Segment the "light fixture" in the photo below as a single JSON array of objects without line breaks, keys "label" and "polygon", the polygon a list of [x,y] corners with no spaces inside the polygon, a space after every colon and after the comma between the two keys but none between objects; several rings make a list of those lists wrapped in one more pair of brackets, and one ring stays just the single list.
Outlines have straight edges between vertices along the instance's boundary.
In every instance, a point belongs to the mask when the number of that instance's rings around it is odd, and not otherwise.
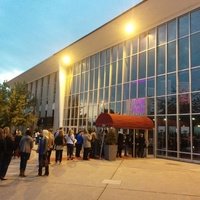
[{"label": "light fixture", "polygon": [[125,26],[125,31],[128,35],[129,34],[133,33],[134,29],[134,27],[133,23],[127,23]]},{"label": "light fixture", "polygon": [[63,59],[63,63],[67,65],[70,64],[71,60],[72,59],[68,56],[64,56]]}]

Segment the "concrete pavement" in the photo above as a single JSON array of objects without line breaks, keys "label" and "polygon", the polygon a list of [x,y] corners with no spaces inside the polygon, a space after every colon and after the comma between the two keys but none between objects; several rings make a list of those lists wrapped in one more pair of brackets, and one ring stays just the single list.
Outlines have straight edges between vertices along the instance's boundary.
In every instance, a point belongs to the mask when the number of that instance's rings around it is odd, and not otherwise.
[{"label": "concrete pavement", "polygon": [[[117,199],[124,200],[195,200],[200,199],[200,166],[197,164],[186,163],[162,159],[147,158],[141,159],[134,159],[130,158],[126,159],[119,159],[115,161],[97,160],[92,159],[89,161],[77,160],[67,161],[65,158],[60,166],[53,163],[54,159],[52,157],[52,163],[50,166],[50,173],[49,177],[37,177],[37,156],[35,152],[33,152],[27,166],[26,178],[22,178],[18,177],[19,171],[19,159],[13,159],[7,174],[8,180],[0,182],[0,199],[5,200],[90,200],[115,200]],[[66,157],[66,152],[64,152],[64,157]],[[54,157],[54,152],[52,156]]]}]

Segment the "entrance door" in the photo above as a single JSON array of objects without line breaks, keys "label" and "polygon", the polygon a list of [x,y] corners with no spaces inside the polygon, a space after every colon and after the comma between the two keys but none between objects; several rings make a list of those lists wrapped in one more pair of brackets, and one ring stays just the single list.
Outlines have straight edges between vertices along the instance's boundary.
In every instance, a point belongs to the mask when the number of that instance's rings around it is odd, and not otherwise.
[{"label": "entrance door", "polygon": [[144,134],[145,139],[147,147],[146,149],[145,147],[145,157],[154,156],[154,137],[153,130],[129,130],[129,132],[131,139],[131,143],[132,147],[131,145],[132,151],[131,149],[132,155],[132,157],[137,157],[138,145],[137,147],[138,143],[138,138],[141,133]]},{"label": "entrance door", "polygon": [[147,137],[146,135],[147,147],[147,156],[154,156],[154,137],[153,130],[148,130],[147,132],[146,130]]}]

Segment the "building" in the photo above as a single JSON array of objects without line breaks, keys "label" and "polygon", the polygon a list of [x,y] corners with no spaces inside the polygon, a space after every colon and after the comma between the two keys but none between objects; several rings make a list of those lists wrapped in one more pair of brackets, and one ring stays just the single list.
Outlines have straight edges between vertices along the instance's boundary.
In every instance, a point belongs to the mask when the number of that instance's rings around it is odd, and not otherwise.
[{"label": "building", "polygon": [[[155,129],[146,131],[146,135],[153,150],[152,152],[155,156],[160,157],[198,162],[200,158],[200,47],[200,0],[164,0],[160,1],[154,0],[145,0],[109,22],[68,46],[59,52],[10,81],[11,86],[16,81],[26,81],[32,94],[36,96],[39,102],[37,111],[40,118],[39,125],[44,125],[49,120],[55,129],[61,126],[68,128],[76,128],[93,126],[98,115],[103,111],[132,115],[146,115],[155,121]],[[127,22],[132,22],[136,29],[129,34],[125,33],[124,28]],[[66,64],[62,59],[66,55],[71,58],[71,64]]]}]

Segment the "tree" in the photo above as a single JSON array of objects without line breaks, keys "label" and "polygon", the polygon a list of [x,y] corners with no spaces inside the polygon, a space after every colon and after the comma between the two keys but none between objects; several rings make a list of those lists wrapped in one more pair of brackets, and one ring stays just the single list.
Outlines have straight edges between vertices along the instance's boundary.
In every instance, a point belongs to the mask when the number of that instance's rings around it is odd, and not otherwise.
[{"label": "tree", "polygon": [[36,99],[32,97],[29,91],[28,92],[27,84],[24,82],[17,82],[19,83],[15,83],[12,87],[8,87],[7,83],[4,87],[0,87],[1,90],[0,93],[2,97],[2,102],[6,104],[3,107],[5,112],[1,113],[2,117],[0,119],[0,125],[3,126],[8,125],[6,126],[15,127],[24,126],[29,127],[33,125],[36,122],[37,118],[35,114]]},{"label": "tree", "polygon": [[5,82],[2,83],[4,84],[0,84],[0,126],[5,127],[5,126],[9,126],[9,115],[8,111],[9,105],[10,89],[7,83]]}]

